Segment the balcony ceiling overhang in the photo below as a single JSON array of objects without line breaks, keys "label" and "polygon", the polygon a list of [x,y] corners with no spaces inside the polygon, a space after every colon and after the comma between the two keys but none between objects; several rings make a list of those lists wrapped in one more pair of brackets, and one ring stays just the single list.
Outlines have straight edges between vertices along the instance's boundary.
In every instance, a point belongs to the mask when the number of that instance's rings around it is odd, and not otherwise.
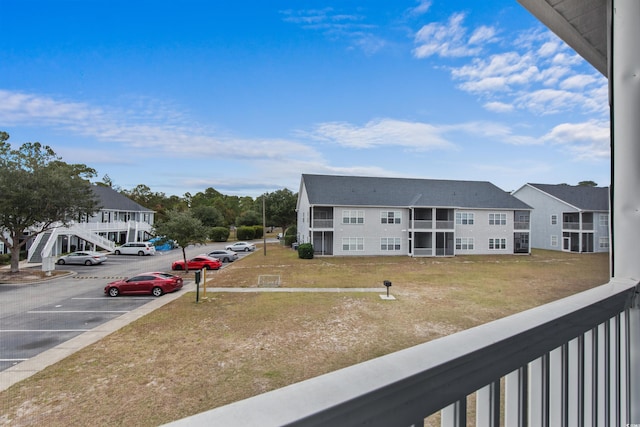
[{"label": "balcony ceiling overhang", "polygon": [[608,74],[608,45],[607,41],[608,25],[608,1],[604,0],[519,0],[517,1],[607,78]]}]

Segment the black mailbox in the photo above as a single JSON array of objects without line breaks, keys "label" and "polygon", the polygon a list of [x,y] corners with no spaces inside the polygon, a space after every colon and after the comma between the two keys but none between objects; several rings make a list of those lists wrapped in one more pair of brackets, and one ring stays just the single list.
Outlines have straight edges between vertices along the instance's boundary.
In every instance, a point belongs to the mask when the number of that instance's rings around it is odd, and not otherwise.
[{"label": "black mailbox", "polygon": [[384,280],[383,283],[387,290],[387,297],[389,297],[389,289],[392,285],[392,282],[388,280]]},{"label": "black mailbox", "polygon": [[195,282],[196,284],[200,284],[201,278],[201,274],[202,274],[201,270],[197,270],[196,272],[195,270]]}]

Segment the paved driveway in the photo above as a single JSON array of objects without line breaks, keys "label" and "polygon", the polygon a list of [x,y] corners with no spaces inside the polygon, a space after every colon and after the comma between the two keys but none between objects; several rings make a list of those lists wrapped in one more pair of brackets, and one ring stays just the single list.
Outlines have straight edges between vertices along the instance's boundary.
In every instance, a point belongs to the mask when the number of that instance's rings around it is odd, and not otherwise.
[{"label": "paved driveway", "polygon": [[[110,255],[108,260],[105,264],[93,266],[56,266],[57,269],[74,271],[71,275],[44,282],[22,285],[0,285],[0,372],[34,357],[43,352],[147,304],[157,299],[150,296],[124,296],[113,298],[104,296],[104,286],[110,281],[148,271],[170,271],[171,262],[182,257],[182,251],[178,249],[168,252],[161,252],[154,256],[147,257]],[[221,243],[204,246],[190,247],[186,250],[188,258],[225,245]]]}]

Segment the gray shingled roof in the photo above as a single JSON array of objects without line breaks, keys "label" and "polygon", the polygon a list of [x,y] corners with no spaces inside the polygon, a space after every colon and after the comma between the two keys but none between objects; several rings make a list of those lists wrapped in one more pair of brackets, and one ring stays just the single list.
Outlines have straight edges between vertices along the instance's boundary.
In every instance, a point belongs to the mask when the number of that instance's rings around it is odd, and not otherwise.
[{"label": "gray shingled roof", "polygon": [[419,207],[477,208],[496,209],[512,209],[527,210],[531,207],[489,182],[421,179],[320,175],[302,174],[303,180],[311,205],[344,206]]},{"label": "gray shingled roof", "polygon": [[529,183],[529,185],[563,201],[579,209],[593,211],[609,211],[609,187],[574,186],[565,184],[535,184]]},{"label": "gray shingled roof", "polygon": [[153,212],[153,210],[144,207],[109,187],[97,185],[92,185],[92,189],[94,192],[98,201],[99,206],[103,209],[134,212]]}]

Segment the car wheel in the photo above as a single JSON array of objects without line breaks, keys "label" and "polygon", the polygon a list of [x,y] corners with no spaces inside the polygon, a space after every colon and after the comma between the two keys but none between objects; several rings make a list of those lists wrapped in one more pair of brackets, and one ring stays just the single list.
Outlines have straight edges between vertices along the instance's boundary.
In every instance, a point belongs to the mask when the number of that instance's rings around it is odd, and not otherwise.
[{"label": "car wheel", "polygon": [[57,264],[62,265],[66,264],[65,263],[65,260],[63,259],[59,259],[57,262]]},{"label": "car wheel", "polygon": [[202,267],[206,270],[210,270],[211,268],[211,266],[207,264],[206,264]]},{"label": "car wheel", "polygon": [[173,265],[173,270],[183,270],[182,266],[180,265],[175,265],[174,267]]},{"label": "car wheel", "polygon": [[138,254],[138,256],[144,256],[144,252],[143,251],[139,251]]},{"label": "car wheel", "polygon": [[108,292],[109,296],[113,297],[117,297],[119,294],[119,290],[117,288],[113,287],[111,288],[110,288]]},{"label": "car wheel", "polygon": [[230,258],[226,257],[223,259],[223,262],[227,262],[225,263],[231,262]]},{"label": "car wheel", "polygon": [[248,247],[244,249],[245,252],[249,252],[250,250]]},{"label": "car wheel", "polygon": [[158,297],[162,295],[163,293],[162,289],[159,287],[154,287],[152,290],[152,295],[156,297]]},{"label": "car wheel", "polygon": [[87,266],[93,265],[92,264],[92,262],[88,260],[87,260],[83,263]]},{"label": "car wheel", "polygon": [[121,254],[119,250],[117,250],[113,253],[116,255],[120,255]]}]

